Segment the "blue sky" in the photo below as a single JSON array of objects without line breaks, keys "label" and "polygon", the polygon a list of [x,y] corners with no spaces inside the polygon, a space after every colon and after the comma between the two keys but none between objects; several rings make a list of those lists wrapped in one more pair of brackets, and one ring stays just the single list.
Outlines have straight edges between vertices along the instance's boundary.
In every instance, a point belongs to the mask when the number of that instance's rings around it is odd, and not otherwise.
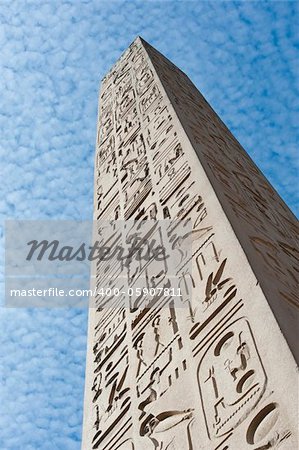
[{"label": "blue sky", "polygon": [[[100,79],[136,36],[141,35],[187,73],[272,183],[294,212],[298,212],[297,184],[298,160],[296,154],[298,110],[298,6],[295,2],[169,1],[76,1],[0,0],[1,89],[0,106],[0,122],[1,182],[0,211],[2,219],[92,219],[93,164],[96,129],[97,98]],[[0,449],[5,450],[20,448],[24,450],[76,450],[80,448],[85,359],[87,310],[70,309],[49,310],[0,308]]]}]

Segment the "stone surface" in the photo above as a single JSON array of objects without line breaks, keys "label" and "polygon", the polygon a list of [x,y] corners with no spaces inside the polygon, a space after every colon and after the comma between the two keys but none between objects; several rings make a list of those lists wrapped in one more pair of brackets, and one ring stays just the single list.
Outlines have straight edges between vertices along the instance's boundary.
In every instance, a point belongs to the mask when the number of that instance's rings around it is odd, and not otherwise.
[{"label": "stone surface", "polygon": [[[162,262],[140,268],[124,267],[111,263],[95,265],[96,278],[92,280],[92,287],[118,286],[135,289],[140,271],[147,275],[142,280],[147,288],[180,288],[182,296],[176,300],[163,289],[163,295],[144,296],[141,301],[124,296],[107,299],[101,296],[92,299],[89,322],[82,450],[121,450],[225,450],[262,449],[277,448],[293,450],[297,447],[297,373],[296,369],[298,308],[295,265],[298,257],[294,247],[296,220],[288,208],[186,75],[141,38],[137,38],[102,81],[96,154],[94,219],[99,221],[116,220],[150,219],[158,224],[153,234],[173,240],[176,219],[191,224],[191,231],[180,235],[180,244],[187,234],[192,237],[190,253],[185,252],[174,275]],[[183,247],[173,246],[174,253]]]}]

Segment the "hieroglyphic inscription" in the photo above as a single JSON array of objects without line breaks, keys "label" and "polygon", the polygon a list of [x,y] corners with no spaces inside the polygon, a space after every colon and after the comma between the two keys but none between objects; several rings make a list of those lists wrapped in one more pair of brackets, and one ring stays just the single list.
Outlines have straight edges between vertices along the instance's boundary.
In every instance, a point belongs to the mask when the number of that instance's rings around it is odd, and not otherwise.
[{"label": "hieroglyphic inscription", "polygon": [[[175,116],[178,110],[182,113],[196,144],[205,143],[203,154],[238,218],[253,226],[249,238],[257,252],[282,280],[281,292],[292,303],[292,292],[285,290],[286,273],[277,250],[295,259],[295,251],[287,241],[288,231],[277,245],[267,235],[268,220],[274,220],[274,227],[289,226],[285,207],[276,213],[271,205],[274,193],[244,152],[235,156],[236,143],[184,74],[143,41],[138,38],[129,48],[103,80],[100,99],[96,162],[95,218],[99,221],[98,239],[113,249],[123,242],[129,247],[133,240],[144,241],[150,238],[160,245],[169,245],[172,267],[168,260],[101,261],[96,263],[96,286],[131,290],[131,295],[100,296],[95,299],[92,360],[93,382],[90,388],[91,405],[84,406],[93,410],[92,431],[86,431],[85,450],[136,449],[140,450],[259,449],[274,448],[291,442],[292,432],[284,423],[279,404],[257,341],[255,327],[246,304],[244,281],[212,217],[210,196],[214,189],[209,184],[204,190],[198,179],[199,161],[191,163],[190,154],[193,150]],[[123,234],[112,223],[109,234],[103,232],[102,221],[120,221],[128,223]],[[170,292],[174,288],[180,288],[180,297],[176,302]],[[149,290],[158,288],[156,295],[148,295]],[[192,244],[188,252],[185,245],[189,238]],[[231,175],[225,168],[231,163]],[[266,216],[262,220],[257,211]]]},{"label": "hieroglyphic inscription", "polygon": [[[299,268],[299,257],[298,244],[295,239],[298,235],[298,228],[296,219],[244,150],[187,77],[153,48],[146,43],[145,47],[173,105],[176,112],[181,120],[188,135],[213,186],[222,200],[223,206],[244,245],[248,250],[247,256],[251,259],[253,267],[261,265],[265,275],[259,280],[266,291],[272,308],[296,357],[298,348],[294,333],[288,333],[290,322],[294,328],[298,319],[298,308],[297,283]],[[287,313],[289,319],[285,319]]]}]

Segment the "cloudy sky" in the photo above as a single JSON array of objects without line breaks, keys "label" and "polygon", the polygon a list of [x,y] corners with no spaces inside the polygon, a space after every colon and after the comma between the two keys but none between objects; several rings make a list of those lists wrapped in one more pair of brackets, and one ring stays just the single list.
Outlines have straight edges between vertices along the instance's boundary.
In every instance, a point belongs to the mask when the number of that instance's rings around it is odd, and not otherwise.
[{"label": "cloudy sky", "polygon": [[[298,197],[296,202],[298,159],[296,155],[296,120],[298,116],[298,53],[298,4],[290,1],[241,1],[152,1],[50,0],[0,0],[1,92],[0,100],[1,160],[0,208],[2,219],[92,219],[93,165],[99,80],[136,36],[141,35],[187,73],[272,183],[293,211],[298,213]],[[37,309],[14,309],[0,308],[0,450],[76,450],[80,449],[85,357],[87,310],[70,309],[45,310]]]}]

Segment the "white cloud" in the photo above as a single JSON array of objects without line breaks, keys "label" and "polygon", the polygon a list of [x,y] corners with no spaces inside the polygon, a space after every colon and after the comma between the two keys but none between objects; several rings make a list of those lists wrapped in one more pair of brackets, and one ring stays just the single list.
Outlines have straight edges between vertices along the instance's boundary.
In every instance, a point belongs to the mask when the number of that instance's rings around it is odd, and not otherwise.
[{"label": "white cloud", "polygon": [[[95,143],[98,84],[100,79],[135,37],[140,34],[188,74],[291,207],[296,209],[296,139],[295,118],[298,111],[296,77],[296,5],[292,2],[145,2],[47,1],[2,1],[0,15],[1,75],[2,91],[0,116],[2,172],[0,212],[3,218],[61,218],[90,219],[92,214],[93,176],[93,156]],[[66,310],[13,310],[1,309],[0,314],[0,397],[0,449],[76,450],[80,448],[86,332],[86,311]]]}]

